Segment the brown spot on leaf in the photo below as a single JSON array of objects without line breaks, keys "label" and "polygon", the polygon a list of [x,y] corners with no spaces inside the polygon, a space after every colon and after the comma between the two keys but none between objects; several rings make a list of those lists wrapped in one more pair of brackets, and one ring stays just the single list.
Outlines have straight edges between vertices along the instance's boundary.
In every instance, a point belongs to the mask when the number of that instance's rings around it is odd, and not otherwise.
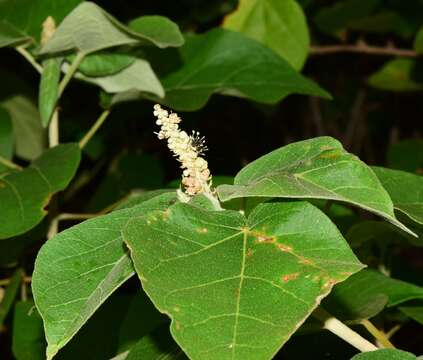
[{"label": "brown spot on leaf", "polygon": [[196,231],[201,234],[204,234],[208,232],[208,229],[204,227],[202,228],[197,228],[197,229]]},{"label": "brown spot on leaf", "polygon": [[303,257],[299,257],[299,263],[306,265],[313,265],[313,262],[310,260]]},{"label": "brown spot on leaf", "polygon": [[181,326],[179,322],[176,322],[175,325],[176,330],[179,331],[181,328]]},{"label": "brown spot on leaf", "polygon": [[292,251],[292,247],[290,246],[279,243],[277,245],[278,249],[284,252],[290,252]]},{"label": "brown spot on leaf", "polygon": [[256,231],[252,231],[250,234],[255,237],[256,237],[256,242],[259,243],[275,243],[276,241],[276,237],[274,236],[270,236],[262,232]]},{"label": "brown spot on leaf", "polygon": [[297,279],[300,274],[301,273],[297,272],[295,273],[287,274],[281,277],[282,281],[286,282],[290,282],[289,281]]},{"label": "brown spot on leaf", "polygon": [[6,186],[4,182],[0,182],[0,188],[4,188]]},{"label": "brown spot on leaf", "polygon": [[253,254],[252,248],[251,250],[250,247],[247,251],[246,255],[247,257],[251,257]]},{"label": "brown spot on leaf", "polygon": [[334,149],[330,151],[327,151],[319,155],[320,158],[335,158],[340,156],[341,154],[341,153],[339,149]]},{"label": "brown spot on leaf", "polygon": [[325,289],[331,288],[333,286],[337,283],[337,280],[333,279],[329,279],[323,284],[322,288]]}]

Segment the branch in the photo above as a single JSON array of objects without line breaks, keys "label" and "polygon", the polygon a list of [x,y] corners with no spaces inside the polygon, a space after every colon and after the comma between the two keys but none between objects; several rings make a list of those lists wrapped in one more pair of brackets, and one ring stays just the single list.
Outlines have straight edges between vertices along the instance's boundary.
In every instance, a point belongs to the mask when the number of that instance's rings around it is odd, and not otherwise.
[{"label": "branch", "polygon": [[22,170],[22,167],[5,158],[1,156],[0,157],[0,164],[1,164],[9,168],[17,170]]},{"label": "branch", "polygon": [[110,113],[110,110],[105,110],[95,122],[88,132],[86,133],[84,137],[80,140],[79,145],[80,148],[83,149],[89,141],[94,135],[101,126],[106,119]]},{"label": "branch", "polygon": [[375,338],[384,348],[388,348],[395,349],[395,347],[389,340],[387,336],[373,325],[369,320],[365,319],[361,321],[361,323]]},{"label": "branch", "polygon": [[379,56],[393,56],[415,58],[421,55],[416,52],[417,51],[407,49],[403,49],[397,48],[389,44],[389,45],[382,47],[369,45],[363,41],[359,41],[355,44],[324,45],[320,46],[312,46],[310,50],[310,55],[326,55],[338,53],[358,53]]},{"label": "branch", "polygon": [[36,69],[41,75],[43,71],[43,69],[42,67],[34,58],[23,46],[20,46],[15,48],[17,52],[18,52]]},{"label": "branch", "polygon": [[379,349],[373,344],[356,332],[334,317],[323,309],[319,308],[314,311],[313,316],[314,316],[323,323],[323,327],[339,337],[362,352],[365,352],[377,350]]}]

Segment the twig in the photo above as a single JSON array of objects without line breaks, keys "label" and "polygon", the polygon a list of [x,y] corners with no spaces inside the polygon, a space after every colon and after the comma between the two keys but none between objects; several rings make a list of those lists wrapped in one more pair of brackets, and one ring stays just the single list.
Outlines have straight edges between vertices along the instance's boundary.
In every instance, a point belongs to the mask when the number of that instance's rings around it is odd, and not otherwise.
[{"label": "twig", "polygon": [[20,166],[5,158],[1,156],[0,157],[0,164],[1,164],[9,168],[18,170],[22,170],[22,166],[21,168]]},{"label": "twig", "polygon": [[59,144],[59,120],[58,109],[56,108],[52,116],[48,131],[49,133],[49,146],[50,148],[55,146]]},{"label": "twig", "polygon": [[369,320],[365,319],[361,321],[361,324],[368,330],[370,334],[372,334],[379,343],[385,348],[389,348],[394,349],[395,347],[389,340],[386,335],[374,326]]},{"label": "twig", "polygon": [[105,110],[95,122],[88,132],[85,135],[80,141],[79,144],[80,148],[83,149],[89,141],[94,135],[98,129],[99,129],[110,113],[110,110]]},{"label": "twig", "polygon": [[83,220],[93,218],[98,216],[98,214],[91,214],[73,213],[62,213],[57,216],[58,221],[69,220]]},{"label": "twig", "polygon": [[314,316],[323,323],[323,327],[339,337],[362,352],[365,352],[377,350],[379,349],[373,344],[354,331],[339,320],[334,317],[323,309],[319,308],[313,312],[313,316]]},{"label": "twig", "polygon": [[390,45],[383,47],[369,45],[363,41],[360,41],[355,44],[322,45],[320,46],[312,46],[310,50],[310,55],[326,55],[338,53],[358,53],[379,56],[388,56],[409,57],[414,58],[420,56],[420,54],[412,50],[406,49],[401,49],[394,47]]},{"label": "twig", "polygon": [[43,69],[42,67],[34,58],[24,47],[20,46],[15,48],[17,52],[18,52],[36,69],[41,75],[43,71]]},{"label": "twig", "polygon": [[58,97],[60,98],[64,91],[66,87],[72,78],[85,56],[85,54],[81,52],[78,52],[74,60],[68,69],[65,75],[59,85],[59,93]]},{"label": "twig", "polygon": [[[1,279],[0,282],[0,286],[6,286],[10,283],[11,279],[9,278],[5,278],[7,279]],[[30,283],[32,281],[32,277],[30,276],[26,276],[23,278],[23,282],[28,283]]]}]

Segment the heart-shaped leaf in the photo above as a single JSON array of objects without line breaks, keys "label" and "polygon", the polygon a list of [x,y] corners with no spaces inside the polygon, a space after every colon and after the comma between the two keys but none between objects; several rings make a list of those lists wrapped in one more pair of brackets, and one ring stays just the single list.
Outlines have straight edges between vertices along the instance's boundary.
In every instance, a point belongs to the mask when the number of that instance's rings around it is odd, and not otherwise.
[{"label": "heart-shaped leaf", "polygon": [[187,204],[176,204],[166,210],[150,212],[130,221],[124,231],[124,239],[131,251],[131,255],[144,289],[159,310],[172,318],[171,333],[190,359],[270,359],[304,321],[336,283],[344,280],[362,267],[333,223],[317,208],[306,202],[265,203],[258,206],[247,219],[237,211],[210,211]]},{"label": "heart-shaped leaf", "polygon": [[92,219],[68,229],[57,235],[46,243],[41,249],[37,257],[32,282],[32,288],[36,305],[43,319],[48,346],[47,351],[47,356],[50,360],[61,348],[65,346],[96,310],[115,290],[133,274],[133,268],[125,247],[122,241],[121,231],[130,218],[155,209],[167,208],[175,198],[175,193],[167,193],[134,207],[113,212],[107,215]]},{"label": "heart-shaped leaf", "polygon": [[[146,33],[133,31],[117,20],[94,3],[86,1],[82,3],[69,14],[63,21],[54,33],[52,37],[41,49],[40,55],[54,54],[56,53],[70,51],[87,54],[108,48],[125,45],[154,45],[159,47],[178,46],[183,43],[183,38],[178,42],[169,42],[168,36],[167,32],[154,31],[148,26],[138,27]],[[150,26],[157,26],[161,21],[155,21]],[[160,18],[162,22],[167,24],[171,21]],[[172,27],[172,35],[176,29]]]},{"label": "heart-shaped leaf", "polygon": [[240,32],[266,45],[290,63],[294,68],[299,69],[303,66],[307,56],[310,41],[305,17],[300,5],[295,0],[241,0],[237,9],[225,18],[223,26],[228,29]]},{"label": "heart-shaped leaf", "polygon": [[384,217],[388,221],[413,235],[415,235],[395,218],[392,201],[372,170],[355,156],[345,151],[338,141],[329,137],[321,137],[290,144],[274,151],[250,163],[237,174],[233,186],[223,185],[217,188],[220,199],[224,201],[242,197],[265,197],[310,198],[328,199],[345,202],[355,205]]},{"label": "heart-shaped leaf", "polygon": [[393,202],[395,209],[403,213],[416,222],[423,225],[423,177],[418,175],[399,170],[395,170],[379,167],[373,167],[373,171],[375,172],[383,186],[389,194]]},{"label": "heart-shaped leaf", "polygon": [[[167,96],[162,102],[175,109],[186,110],[195,110],[204,106],[210,97],[215,93],[246,98],[259,102],[273,104],[291,94],[301,94],[314,95],[329,98],[329,94],[313,82],[300,74],[289,65],[284,59],[262,44],[239,33],[223,29],[215,29],[207,33],[188,37],[184,46],[180,48],[179,53],[183,64],[175,71],[161,78]],[[169,54],[168,57],[175,57],[175,54]],[[175,62],[179,61],[176,57]]]},{"label": "heart-shaped leaf", "polygon": [[21,234],[29,230],[39,223],[47,213],[45,207],[54,193],[65,189],[75,174],[80,161],[80,150],[78,144],[62,144],[47,151],[27,168],[21,171],[13,171],[0,178],[0,212],[6,221],[0,222],[0,239],[3,239]]}]

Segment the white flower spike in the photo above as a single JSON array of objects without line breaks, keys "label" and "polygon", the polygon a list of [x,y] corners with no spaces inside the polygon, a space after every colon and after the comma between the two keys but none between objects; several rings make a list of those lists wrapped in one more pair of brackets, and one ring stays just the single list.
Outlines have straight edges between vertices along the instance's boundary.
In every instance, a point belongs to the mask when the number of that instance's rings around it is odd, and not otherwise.
[{"label": "white flower spike", "polygon": [[185,193],[190,197],[202,193],[209,197],[213,197],[213,200],[217,200],[211,190],[211,176],[207,161],[202,156],[207,149],[204,138],[198,132],[194,132],[189,136],[186,132],[179,129],[179,123],[182,121],[176,113],[170,113],[162,108],[159,104],[154,105],[154,114],[157,118],[156,124],[162,128],[157,134],[159,139],[166,139],[169,148],[180,163],[183,170],[182,177],[182,183],[185,188]]}]

